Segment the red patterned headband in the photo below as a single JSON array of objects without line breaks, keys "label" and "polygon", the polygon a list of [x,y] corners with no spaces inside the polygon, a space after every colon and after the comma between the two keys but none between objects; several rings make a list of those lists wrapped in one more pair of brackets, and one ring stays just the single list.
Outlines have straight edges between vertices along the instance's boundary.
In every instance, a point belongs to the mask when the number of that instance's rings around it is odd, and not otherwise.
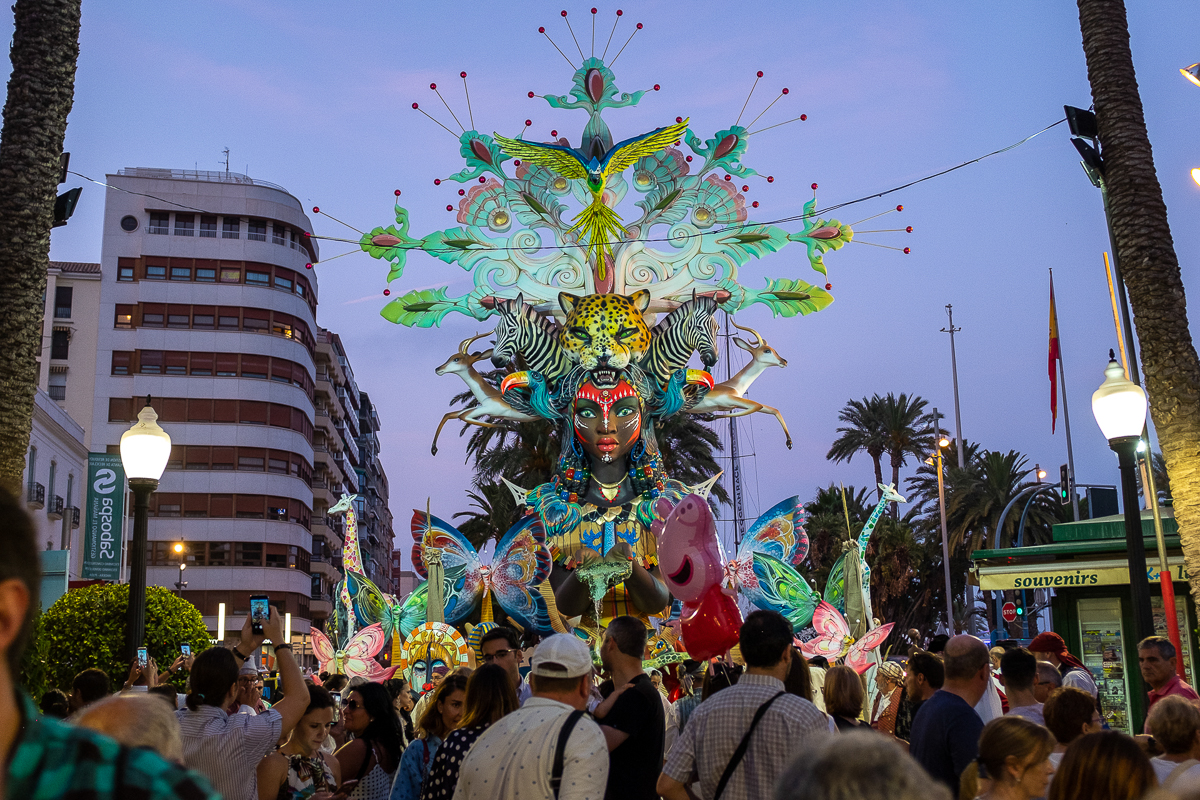
[{"label": "red patterned headband", "polygon": [[592,401],[601,406],[602,414],[606,426],[611,408],[617,401],[629,397],[639,397],[636,389],[625,380],[621,380],[615,387],[601,389],[596,387],[593,383],[589,381],[582,384],[576,394],[576,400],[584,399]]}]

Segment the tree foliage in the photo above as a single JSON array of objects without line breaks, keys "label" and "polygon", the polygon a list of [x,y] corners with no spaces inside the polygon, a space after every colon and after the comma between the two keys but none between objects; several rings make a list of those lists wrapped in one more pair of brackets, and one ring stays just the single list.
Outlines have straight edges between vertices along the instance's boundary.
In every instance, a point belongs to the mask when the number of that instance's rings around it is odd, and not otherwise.
[{"label": "tree foliage", "polygon": [[[22,682],[32,694],[37,690],[35,684],[69,690],[75,675],[86,668],[96,667],[107,673],[114,686],[121,686],[128,675],[130,666],[122,657],[129,592],[128,584],[97,584],[68,591],[40,616],[35,638],[22,671]],[[162,673],[180,653],[180,644],[189,644],[194,654],[209,648],[209,632],[198,609],[165,588],[149,586],[146,591],[146,616],[144,644]],[[183,688],[184,675],[176,675],[172,681],[179,689]]]}]

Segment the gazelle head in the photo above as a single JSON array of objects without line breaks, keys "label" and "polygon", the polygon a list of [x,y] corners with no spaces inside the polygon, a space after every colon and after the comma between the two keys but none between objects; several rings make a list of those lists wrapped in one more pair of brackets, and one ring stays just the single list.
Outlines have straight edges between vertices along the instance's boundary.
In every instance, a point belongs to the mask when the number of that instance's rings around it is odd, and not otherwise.
[{"label": "gazelle head", "polygon": [[730,323],[738,329],[753,334],[756,343],[752,344],[739,337],[733,340],[735,345],[751,353],[755,361],[759,361],[766,366],[775,366],[786,367],[789,363],[773,349],[757,331],[752,328],[739,325],[731,318]]},{"label": "gazelle head", "polygon": [[435,369],[435,373],[440,376],[449,373],[460,373],[469,371],[476,362],[490,358],[492,354],[492,349],[483,352],[469,353],[469,346],[476,340],[488,334],[484,332],[473,336],[461,342],[457,353],[449,358],[444,364]]}]

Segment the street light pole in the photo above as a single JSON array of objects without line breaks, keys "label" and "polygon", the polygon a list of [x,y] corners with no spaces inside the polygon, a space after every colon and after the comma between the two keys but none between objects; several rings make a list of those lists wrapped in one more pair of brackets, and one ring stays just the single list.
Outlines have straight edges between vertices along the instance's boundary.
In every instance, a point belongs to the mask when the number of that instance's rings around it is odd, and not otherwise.
[{"label": "street light pole", "polygon": [[146,406],[138,413],[138,421],[122,435],[120,446],[122,460],[134,498],[134,524],[130,560],[129,598],[126,617],[125,660],[132,662],[143,639],[145,627],[146,553],[148,533],[149,496],[156,490],[170,454],[171,444],[170,436],[157,425],[157,415],[150,404],[151,398],[147,395]]},{"label": "street light pole", "polygon": [[935,426],[935,467],[937,475],[944,572],[947,621],[947,630],[950,635],[954,635],[954,625],[950,563],[943,474],[943,449],[948,443],[940,434],[939,416],[936,408],[933,408],[933,415]]}]

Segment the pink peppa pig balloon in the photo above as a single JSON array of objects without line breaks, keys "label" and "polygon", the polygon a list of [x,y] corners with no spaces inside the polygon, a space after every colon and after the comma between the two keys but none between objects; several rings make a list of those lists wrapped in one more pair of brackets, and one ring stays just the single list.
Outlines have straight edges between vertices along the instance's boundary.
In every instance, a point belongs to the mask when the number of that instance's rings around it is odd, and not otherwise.
[{"label": "pink peppa pig balloon", "polygon": [[681,619],[682,641],[690,657],[697,660],[703,660],[725,653],[739,642],[739,631],[743,620],[735,598],[724,592],[718,583],[710,587],[698,603],[685,603]]},{"label": "pink peppa pig balloon", "polygon": [[698,602],[712,586],[719,590],[723,575],[724,560],[711,510],[706,500],[693,493],[682,499],[671,512],[662,526],[657,548],[660,568],[671,594],[686,604]]}]

